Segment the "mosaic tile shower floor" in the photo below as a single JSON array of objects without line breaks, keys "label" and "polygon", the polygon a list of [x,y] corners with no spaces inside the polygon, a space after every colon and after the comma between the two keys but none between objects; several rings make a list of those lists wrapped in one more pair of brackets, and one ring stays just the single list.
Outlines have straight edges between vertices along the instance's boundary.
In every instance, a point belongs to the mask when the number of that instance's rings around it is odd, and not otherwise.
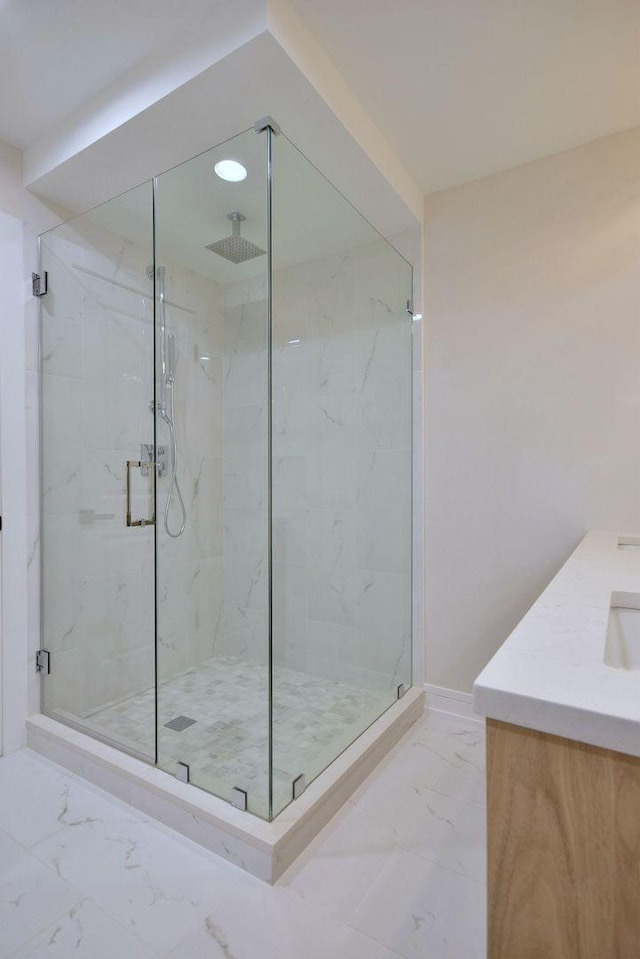
[{"label": "mosaic tile shower floor", "polygon": [[[158,688],[158,765],[172,772],[176,761],[189,764],[191,782],[229,800],[233,786],[248,792],[250,810],[265,817],[268,813],[268,700],[267,667],[231,657],[217,656],[163,683]],[[275,668],[273,698],[274,813],[290,801],[293,779],[304,773],[308,783],[341,752],[394,701],[391,691],[375,692],[284,668]],[[154,756],[155,691],[150,689],[85,716],[87,726],[129,748]],[[180,732],[164,725],[182,715],[196,721]]]}]

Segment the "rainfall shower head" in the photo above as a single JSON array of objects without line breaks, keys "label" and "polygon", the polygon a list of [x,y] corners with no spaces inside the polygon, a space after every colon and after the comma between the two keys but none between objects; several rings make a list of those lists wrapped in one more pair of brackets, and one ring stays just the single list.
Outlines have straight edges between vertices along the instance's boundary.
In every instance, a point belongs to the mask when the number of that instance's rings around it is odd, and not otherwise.
[{"label": "rainfall shower head", "polygon": [[236,264],[240,263],[264,254],[265,250],[242,237],[240,233],[240,223],[247,218],[238,211],[226,215],[232,222],[232,235],[210,244],[206,245],[207,249]]}]

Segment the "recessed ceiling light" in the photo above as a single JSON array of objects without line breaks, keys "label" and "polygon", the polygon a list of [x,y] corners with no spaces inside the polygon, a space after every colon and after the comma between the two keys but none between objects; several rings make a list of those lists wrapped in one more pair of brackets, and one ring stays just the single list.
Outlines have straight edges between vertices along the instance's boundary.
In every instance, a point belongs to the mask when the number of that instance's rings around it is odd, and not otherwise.
[{"label": "recessed ceiling light", "polygon": [[217,162],[214,167],[215,173],[224,180],[232,182],[239,182],[244,180],[247,176],[247,170],[242,164],[234,160],[226,159]]}]

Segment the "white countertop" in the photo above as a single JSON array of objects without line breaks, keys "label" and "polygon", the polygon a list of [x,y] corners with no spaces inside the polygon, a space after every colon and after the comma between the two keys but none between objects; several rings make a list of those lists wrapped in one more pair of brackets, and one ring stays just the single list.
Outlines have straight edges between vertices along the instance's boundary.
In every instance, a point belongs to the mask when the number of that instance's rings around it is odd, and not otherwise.
[{"label": "white countertop", "polygon": [[640,550],[618,549],[619,532],[595,531],[589,533],[475,681],[474,688],[474,708],[477,713],[502,721],[633,755],[640,756],[640,670],[626,670],[605,665],[604,654],[611,594],[618,591],[640,593]]}]

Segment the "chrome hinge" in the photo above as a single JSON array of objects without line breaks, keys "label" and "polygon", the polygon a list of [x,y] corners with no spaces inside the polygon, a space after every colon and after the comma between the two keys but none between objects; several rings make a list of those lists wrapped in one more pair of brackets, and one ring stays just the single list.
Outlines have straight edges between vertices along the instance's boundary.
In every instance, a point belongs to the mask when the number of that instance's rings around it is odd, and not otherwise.
[{"label": "chrome hinge", "polygon": [[36,652],[36,672],[48,674],[51,672],[50,665],[50,655],[48,650],[41,649]]},{"label": "chrome hinge", "polygon": [[40,297],[45,295],[48,291],[48,274],[46,271],[42,274],[32,273],[32,292],[33,296]]},{"label": "chrome hinge", "polygon": [[413,301],[411,299],[407,299],[406,304],[406,313],[413,317],[414,313]]},{"label": "chrome hinge", "polygon": [[407,686],[404,684],[400,684],[397,688],[397,697],[398,699],[402,698],[405,694],[407,690]]},{"label": "chrome hinge", "polygon": [[281,127],[271,116],[267,115],[255,121],[254,126],[255,132],[259,133],[268,128],[277,136],[281,133]]}]

